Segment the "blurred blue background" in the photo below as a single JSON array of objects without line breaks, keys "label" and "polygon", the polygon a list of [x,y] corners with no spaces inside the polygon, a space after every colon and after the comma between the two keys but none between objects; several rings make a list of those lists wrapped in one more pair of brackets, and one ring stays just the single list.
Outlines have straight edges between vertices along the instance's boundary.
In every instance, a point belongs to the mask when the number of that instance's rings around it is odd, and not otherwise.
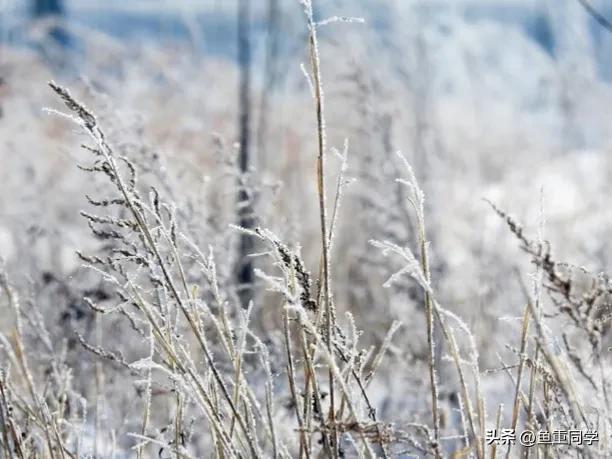
[{"label": "blurred blue background", "polygon": [[[77,35],[85,28],[103,32],[121,40],[128,46],[141,46],[146,43],[193,42],[200,53],[236,57],[237,48],[235,39],[237,0],[129,0],[1,0],[0,38],[4,44],[25,44],[29,41],[27,31],[32,22],[45,16],[59,13],[67,28]],[[320,16],[342,12],[362,17],[383,36],[392,29],[392,22],[403,19],[396,14],[399,9],[430,21],[451,14],[470,23],[486,22],[515,28],[535,42],[553,57],[557,55],[560,39],[556,24],[563,9],[569,8],[568,14],[582,16],[574,18],[577,22],[584,21],[600,75],[607,80],[612,79],[612,36],[580,7],[577,0],[430,0],[426,1],[376,0],[353,0],[349,1],[323,1],[317,3],[317,11]],[[267,0],[252,0],[251,5],[252,17],[251,32],[254,42],[262,41],[267,29]],[[605,17],[612,18],[612,2],[608,0],[591,0],[591,4]],[[291,13],[300,10],[299,0],[282,0],[277,4],[281,12]],[[72,45],[78,47],[78,39]]]}]

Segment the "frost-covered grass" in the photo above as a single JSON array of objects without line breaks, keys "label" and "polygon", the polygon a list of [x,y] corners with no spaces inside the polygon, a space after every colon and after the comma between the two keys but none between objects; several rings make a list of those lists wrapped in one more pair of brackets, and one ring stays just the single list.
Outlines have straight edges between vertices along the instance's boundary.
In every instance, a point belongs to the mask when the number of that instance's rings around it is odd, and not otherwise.
[{"label": "frost-covered grass", "polygon": [[[84,69],[90,78],[47,87],[43,82],[60,78],[34,54],[6,48],[0,126],[0,254],[4,260],[0,280],[0,420],[2,457],[524,457],[609,457],[609,326],[612,285],[604,274],[610,259],[609,165],[605,153],[609,140],[602,107],[611,101],[609,86],[588,72],[576,75],[571,63],[589,56],[569,53],[568,62],[556,62],[514,30],[515,49],[496,55],[505,30],[449,17],[407,32],[402,23],[385,37],[403,58],[395,62],[379,48],[377,32],[358,24],[314,25],[309,1],[297,53],[279,62],[282,83],[268,94],[270,114],[253,113],[254,131],[268,115],[266,137],[258,142],[256,167],[244,174],[239,170],[234,139],[236,68],[225,60],[195,57],[187,48],[128,50],[105,36],[83,37],[85,46],[96,51]],[[545,445],[528,449],[488,444],[485,431],[493,428],[545,430],[598,430],[600,441],[592,446]],[[252,237],[255,278],[249,304],[241,304],[245,286],[238,284],[239,238]],[[253,210],[253,227],[239,227],[237,217],[245,207]],[[454,70],[442,71],[448,61],[457,63]],[[257,103],[266,89],[255,87]]]}]

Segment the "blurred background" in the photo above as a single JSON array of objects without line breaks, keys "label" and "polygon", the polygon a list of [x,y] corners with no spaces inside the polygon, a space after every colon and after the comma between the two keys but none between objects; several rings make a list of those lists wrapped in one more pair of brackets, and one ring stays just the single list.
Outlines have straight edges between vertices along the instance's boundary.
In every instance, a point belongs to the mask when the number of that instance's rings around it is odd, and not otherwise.
[{"label": "blurred background", "polygon": [[[607,186],[610,175],[612,36],[578,0],[322,1],[315,5],[317,20],[338,16],[363,17],[364,23],[334,23],[320,27],[330,146],[341,150],[348,140],[348,185],[338,231],[337,293],[347,307],[367,308],[378,297],[385,274],[368,242],[372,238],[408,242],[413,238],[402,195],[393,180],[400,174],[394,152],[401,149],[413,165],[427,196],[430,232],[441,290],[451,303],[509,306],[515,286],[501,285],[515,261],[515,244],[481,198],[488,198],[517,214],[528,225],[537,225],[543,200],[549,237],[560,254],[595,270],[604,269],[610,255],[610,225]],[[114,1],[40,0],[0,1],[0,253],[10,263],[69,276],[80,265],[74,249],[93,244],[79,216],[86,179],[75,166],[81,157],[69,125],[41,110],[56,105],[45,83],[53,79],[72,88],[104,121],[114,141],[157,175],[163,174],[176,199],[191,197],[201,203],[211,241],[228,248],[228,280],[238,268],[240,281],[252,282],[240,261],[252,247],[230,235],[229,223],[260,224],[272,227],[289,241],[301,244],[310,263],[318,261],[318,223],[314,176],[315,154],[315,118],[308,84],[300,66],[307,61],[307,33],[301,3],[287,0]],[[386,294],[381,307],[403,311],[404,298]],[[593,0],[590,4],[603,17],[612,17],[612,3]],[[238,200],[248,204],[248,212],[236,208],[235,180],[245,185]],[[341,162],[332,156],[332,166],[338,170]]]},{"label": "blurred background", "polygon": [[[410,161],[426,194],[427,225],[432,246],[434,283],[443,304],[466,319],[482,347],[484,367],[499,365],[496,354],[509,352],[496,338],[498,330],[511,341],[518,336],[518,323],[499,318],[520,316],[523,302],[514,269],[533,270],[502,222],[482,198],[490,199],[519,218],[533,238],[542,224],[557,257],[599,272],[609,269],[612,252],[612,216],[610,198],[612,127],[612,34],[601,21],[612,16],[612,1],[589,0],[600,21],[578,0],[320,0],[315,3],[317,19],[346,16],[363,18],[363,22],[334,22],[319,28],[330,148],[330,190],[332,194],[346,143],[348,164],[333,256],[335,296],[340,310],[352,310],[371,341],[378,343],[394,319],[405,321],[409,330],[398,346],[415,356],[409,366],[425,362],[424,328],[409,319],[421,311],[418,288],[380,287],[396,267],[368,243],[372,238],[410,245],[415,237],[407,204],[395,178],[404,173],[394,152],[401,149]],[[53,79],[67,86],[97,114],[114,146],[137,163],[146,179],[153,181],[185,211],[181,221],[200,243],[218,248],[217,260],[226,261],[219,275],[224,284],[258,282],[249,273],[258,260],[245,256],[257,249],[228,227],[233,223],[270,227],[288,244],[299,245],[313,273],[319,260],[319,225],[315,184],[316,120],[309,86],[300,64],[308,65],[307,34],[302,5],[296,0],[99,0],[0,0],[0,251],[18,282],[36,285],[41,298],[57,298],[53,315],[73,306],[92,283],[81,276],[75,249],[95,251],[98,246],[78,212],[87,205],[82,195],[99,187],[75,166],[84,159],[71,125],[43,111],[43,107],[60,107],[45,83]],[[409,380],[426,384],[425,372],[405,371],[383,380],[380,400]],[[256,300],[261,328],[278,319],[274,299],[260,292]],[[400,412],[417,399],[407,398],[381,410]],[[487,389],[503,398],[504,384],[489,384]]]},{"label": "blurred background", "polygon": [[[432,230],[445,279],[451,282],[454,269],[481,263],[485,252],[501,248],[487,246],[486,238],[498,239],[487,225],[496,224],[481,197],[490,198],[523,216],[527,224],[536,222],[542,189],[552,242],[578,262],[603,264],[608,258],[606,191],[611,124],[612,36],[578,0],[469,0],[437,1],[403,0],[359,1],[323,0],[314,5],[318,19],[339,16],[363,17],[364,23],[335,23],[321,27],[323,74],[326,91],[330,145],[342,150],[346,138],[349,143],[349,177],[357,180],[347,191],[345,225],[350,236],[344,256],[369,258],[368,238],[390,236],[404,241],[410,234],[390,191],[397,169],[393,152],[402,149],[415,168],[429,199]],[[65,124],[41,111],[53,102],[45,83],[52,78],[75,89],[106,120],[118,143],[153,151],[173,166],[166,173],[177,174],[187,195],[220,174],[219,162],[229,160],[257,191],[257,211],[307,248],[316,241],[317,222],[314,189],[314,117],[308,84],[299,65],[308,62],[303,8],[297,0],[102,1],[54,0],[0,0],[0,18],[0,252],[8,260],[31,256],[30,241],[20,247],[22,229],[48,221],[45,231],[58,231],[55,247],[45,263],[64,273],[78,266],[72,250],[81,240],[77,193],[84,179],[73,164],[78,160]],[[217,185],[212,186],[219,210],[231,221],[236,210]],[[612,17],[612,3],[593,0],[588,4],[603,18]],[[219,154],[221,138],[227,153]],[[350,278],[350,268],[338,274]]]}]

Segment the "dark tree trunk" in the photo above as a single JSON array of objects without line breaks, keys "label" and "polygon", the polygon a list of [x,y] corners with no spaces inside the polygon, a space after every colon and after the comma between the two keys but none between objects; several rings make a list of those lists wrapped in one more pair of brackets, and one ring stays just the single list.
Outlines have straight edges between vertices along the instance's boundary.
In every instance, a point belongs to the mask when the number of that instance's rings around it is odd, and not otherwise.
[{"label": "dark tree trunk", "polygon": [[[31,0],[31,15],[34,20],[51,18],[60,19],[65,15],[64,0]],[[71,42],[70,37],[66,29],[59,24],[54,24],[49,30],[49,38],[55,41],[56,44],[63,48],[70,46]]]},{"label": "dark tree trunk", "polygon": [[[239,0],[238,21],[238,55],[240,72],[239,93],[239,141],[240,145],[239,158],[239,166],[241,178],[239,185],[238,202],[238,219],[241,226],[247,228],[253,228],[253,211],[251,198],[247,191],[248,173],[251,166],[250,133],[251,103],[251,58],[249,21],[250,17],[250,0]],[[252,263],[248,257],[253,248],[253,242],[250,236],[241,233],[239,243],[238,266],[239,295],[243,307],[247,307],[252,295],[253,274]]]}]

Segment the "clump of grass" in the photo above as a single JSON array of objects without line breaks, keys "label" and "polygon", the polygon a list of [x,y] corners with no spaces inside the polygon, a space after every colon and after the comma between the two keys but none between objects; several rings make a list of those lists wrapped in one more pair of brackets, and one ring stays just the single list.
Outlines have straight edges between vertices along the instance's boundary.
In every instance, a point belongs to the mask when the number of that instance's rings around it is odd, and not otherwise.
[{"label": "clump of grass", "polygon": [[[81,214],[101,248],[78,256],[107,286],[112,295],[102,298],[84,297],[93,330],[78,334],[80,359],[85,352],[94,362],[88,387],[76,387],[75,373],[82,370],[70,360],[68,340],[54,340],[35,301],[27,299],[25,308],[4,271],[0,283],[14,322],[11,335],[0,335],[4,360],[0,372],[0,404],[1,446],[4,457],[112,457],[116,454],[177,457],[401,457],[407,455],[439,457],[496,457],[502,448],[486,441],[486,429],[607,429],[610,419],[604,343],[610,317],[611,285],[609,279],[554,260],[547,242],[529,239],[517,221],[494,206],[538,269],[533,288],[520,281],[524,298],[518,347],[507,346],[517,362],[498,369],[508,375],[512,388],[510,400],[488,400],[483,383],[483,370],[477,341],[467,324],[442,301],[431,268],[430,242],[427,238],[425,196],[406,158],[397,156],[406,177],[397,180],[409,205],[408,219],[417,239],[413,249],[397,240],[372,240],[372,245],[402,266],[383,286],[416,284],[422,292],[422,306],[411,322],[424,329],[426,374],[414,376],[427,382],[426,412],[412,411],[397,419],[386,419],[373,389],[380,373],[397,371],[385,365],[385,359],[399,354],[407,366],[417,359],[396,350],[394,343],[402,324],[394,321],[377,347],[367,346],[354,311],[336,304],[333,277],[333,245],[345,179],[348,143],[344,147],[333,201],[328,195],[328,152],[318,27],[343,18],[316,21],[312,1],[303,1],[308,29],[310,70],[306,72],[313,92],[316,146],[316,178],[320,238],[318,276],[311,274],[299,243],[284,240],[266,226],[233,229],[259,243],[268,262],[255,270],[258,290],[273,292],[280,303],[274,312],[278,329],[255,327],[252,321],[265,297],[257,294],[245,309],[233,286],[219,280],[218,249],[193,237],[198,230],[168,191],[141,181],[142,165],[116,147],[95,114],[63,87],[53,82],[49,85],[69,112],[55,112],[76,124],[88,139],[82,146],[87,158],[80,167],[85,175],[106,185],[99,196],[85,196],[89,208]],[[589,457],[609,455],[608,445],[538,445],[533,452],[509,445],[505,457],[576,454]],[[104,418],[117,412],[118,399],[134,398],[137,410],[128,414],[120,431],[105,427]],[[568,322],[577,333],[562,332],[562,348],[551,333],[553,316]],[[585,406],[584,385],[603,402],[600,409]],[[119,326],[125,335],[113,341],[108,329]],[[492,404],[496,410],[494,421],[486,410]]]}]

